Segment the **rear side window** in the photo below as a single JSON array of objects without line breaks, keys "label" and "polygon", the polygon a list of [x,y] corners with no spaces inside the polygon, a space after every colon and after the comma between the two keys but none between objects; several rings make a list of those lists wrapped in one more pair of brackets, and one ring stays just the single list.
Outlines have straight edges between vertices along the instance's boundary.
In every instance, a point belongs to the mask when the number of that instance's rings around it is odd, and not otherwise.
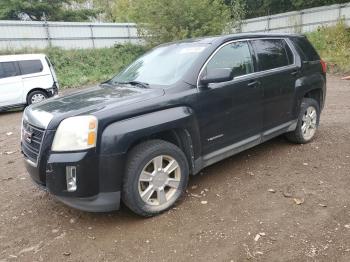
[{"label": "rear side window", "polygon": [[227,45],[221,48],[210,61],[207,66],[207,68],[212,69],[225,68],[229,68],[232,70],[234,77],[242,76],[247,74],[254,73],[254,67],[249,47],[247,42],[236,42]]},{"label": "rear side window", "polygon": [[16,76],[19,74],[17,66],[16,67],[16,62],[1,62],[0,65],[0,78],[4,78]]},{"label": "rear side window", "polygon": [[291,39],[293,43],[303,59],[303,61],[316,61],[320,60],[320,58],[318,54],[314,48],[311,44],[307,39],[306,37],[293,37]]},{"label": "rear side window", "polygon": [[261,39],[257,40],[252,40],[251,42],[254,49],[258,58],[259,71],[264,71],[281,67],[287,66],[294,63],[294,57],[292,52],[286,43],[284,39]]},{"label": "rear side window", "polygon": [[24,61],[19,61],[20,69],[21,69],[22,75],[30,74],[42,72],[43,70],[43,66],[40,60],[22,60]]}]

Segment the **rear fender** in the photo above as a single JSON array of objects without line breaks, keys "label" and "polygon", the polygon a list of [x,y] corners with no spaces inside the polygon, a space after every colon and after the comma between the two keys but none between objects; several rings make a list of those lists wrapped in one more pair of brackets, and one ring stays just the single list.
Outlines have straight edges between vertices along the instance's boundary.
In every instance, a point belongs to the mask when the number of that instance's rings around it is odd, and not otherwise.
[{"label": "rear fender", "polygon": [[[301,103],[306,94],[313,90],[321,89],[322,91],[323,96],[325,95],[326,91],[326,82],[325,78],[322,74],[318,73],[314,73],[314,74],[307,76],[299,78],[296,82],[296,96],[293,115],[294,115],[296,119],[298,117]],[[322,99],[320,107],[323,108],[324,101],[324,97],[322,97]]]}]

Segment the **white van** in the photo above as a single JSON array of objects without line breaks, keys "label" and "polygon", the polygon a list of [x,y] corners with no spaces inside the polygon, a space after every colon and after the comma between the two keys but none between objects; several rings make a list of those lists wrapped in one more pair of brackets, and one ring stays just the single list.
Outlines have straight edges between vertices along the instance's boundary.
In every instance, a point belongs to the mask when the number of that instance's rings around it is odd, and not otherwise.
[{"label": "white van", "polygon": [[56,75],[53,67],[46,55],[42,54],[32,54],[28,55],[16,55],[0,56],[0,112],[15,107],[24,106],[43,101],[44,99],[58,95],[58,89],[59,87]]}]

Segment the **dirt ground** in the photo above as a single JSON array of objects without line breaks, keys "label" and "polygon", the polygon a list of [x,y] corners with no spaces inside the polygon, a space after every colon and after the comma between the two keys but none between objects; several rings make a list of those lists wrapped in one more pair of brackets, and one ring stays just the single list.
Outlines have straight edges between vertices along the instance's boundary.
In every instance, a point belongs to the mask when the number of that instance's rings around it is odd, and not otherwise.
[{"label": "dirt ground", "polygon": [[278,138],[205,169],[200,175],[191,178],[188,192],[173,210],[155,218],[145,219],[136,216],[124,207],[118,212],[106,214],[94,214],[82,212],[68,208],[34,185],[25,171],[19,146],[21,112],[0,114],[0,261],[248,261],[350,261],[350,81],[342,81],[330,76],[326,108],[323,114],[317,139],[311,144],[301,146],[288,143],[283,137]]}]

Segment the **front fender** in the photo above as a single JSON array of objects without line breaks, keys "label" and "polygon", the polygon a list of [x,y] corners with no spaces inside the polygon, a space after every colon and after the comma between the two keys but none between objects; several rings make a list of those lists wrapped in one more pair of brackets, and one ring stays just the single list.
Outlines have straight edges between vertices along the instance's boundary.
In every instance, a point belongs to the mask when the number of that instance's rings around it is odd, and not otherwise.
[{"label": "front fender", "polygon": [[100,154],[103,155],[125,154],[134,143],[144,138],[146,138],[154,134],[169,130],[180,129],[186,129],[191,137],[196,156],[199,151],[200,141],[197,121],[191,108],[183,106],[184,107],[178,107],[166,109],[150,113],[127,119],[111,124],[105,128],[102,134],[100,146]]}]

